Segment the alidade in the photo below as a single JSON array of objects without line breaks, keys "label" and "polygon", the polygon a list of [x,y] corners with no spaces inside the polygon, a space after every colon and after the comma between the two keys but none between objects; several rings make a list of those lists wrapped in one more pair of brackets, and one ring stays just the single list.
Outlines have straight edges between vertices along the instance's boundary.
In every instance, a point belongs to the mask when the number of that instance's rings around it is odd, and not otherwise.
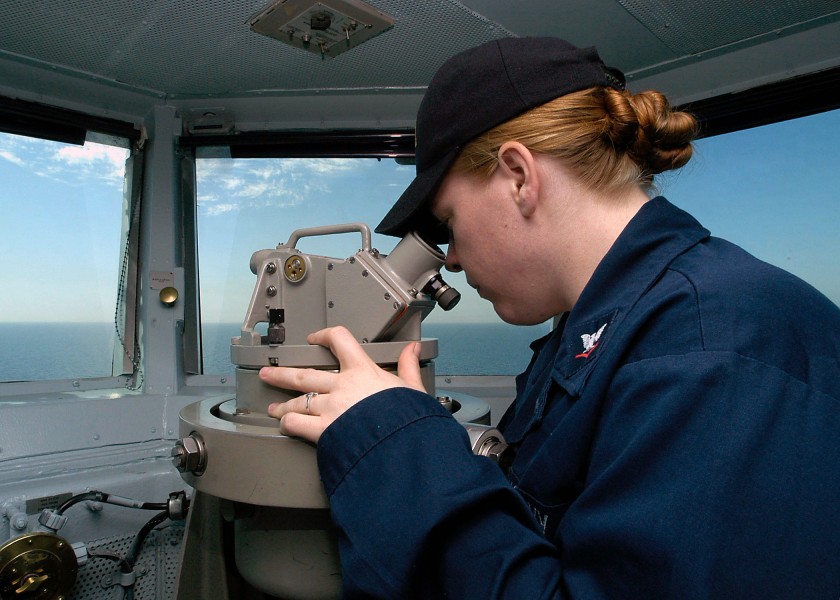
[{"label": "alidade", "polygon": [[[259,368],[267,365],[337,369],[338,364],[334,356],[325,348],[308,344],[307,336],[314,331],[337,325],[345,325],[373,359],[384,368],[394,368],[402,348],[410,341],[421,341],[421,369],[427,391],[434,394],[433,358],[437,356],[437,340],[421,340],[420,323],[437,304],[447,311],[457,304],[461,294],[443,282],[439,270],[446,259],[440,249],[427,243],[416,232],[405,236],[388,256],[371,247],[371,232],[365,224],[351,223],[297,230],[286,243],[273,250],[261,250],[254,253],[250,262],[251,270],[258,278],[239,337],[233,339],[231,359],[237,366],[237,409],[264,416],[269,404],[299,395],[299,391],[284,391],[262,384],[258,377]],[[352,232],[361,233],[363,247],[355,254],[344,260],[298,252],[295,247],[301,238]]]},{"label": "alidade", "polygon": [[[387,256],[372,248],[368,225],[352,223],[297,230],[278,247],[254,252],[249,265],[257,280],[239,335],[231,340],[231,358],[236,367],[236,397],[216,397],[187,406],[180,412],[181,439],[172,452],[173,464],[180,470],[185,481],[195,488],[187,526],[184,559],[176,599],[193,599],[199,592],[226,587],[224,568],[207,569],[210,560],[225,554],[222,534],[208,530],[222,513],[233,524],[234,552],[238,573],[256,590],[281,598],[338,598],[341,592],[341,575],[335,534],[330,519],[328,502],[319,478],[314,445],[280,433],[278,422],[267,415],[267,406],[302,394],[265,385],[259,378],[259,370],[267,365],[337,370],[340,364],[328,349],[307,343],[309,333],[331,326],[344,325],[380,367],[395,371],[401,350],[409,343],[419,342],[421,374],[426,391],[435,396],[434,363],[438,351],[437,340],[421,338],[421,322],[437,304],[447,311],[459,301],[459,293],[444,282],[439,272],[445,261],[443,252],[414,233],[407,234]],[[361,249],[345,259],[300,252],[296,247],[301,238],[345,233],[360,233]],[[455,418],[462,422],[489,423],[489,406],[476,398],[450,399]]]}]

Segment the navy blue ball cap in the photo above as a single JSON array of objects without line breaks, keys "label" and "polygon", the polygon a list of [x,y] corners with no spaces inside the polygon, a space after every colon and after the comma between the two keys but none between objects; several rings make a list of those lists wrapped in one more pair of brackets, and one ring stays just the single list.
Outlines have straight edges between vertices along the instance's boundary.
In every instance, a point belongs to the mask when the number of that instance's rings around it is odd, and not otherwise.
[{"label": "navy blue ball cap", "polygon": [[431,215],[428,208],[442,181],[464,146],[480,134],[529,110],[566,94],[596,86],[624,89],[624,75],[618,70],[605,66],[594,47],[579,48],[559,38],[505,38],[483,44],[448,59],[437,72],[430,83],[419,108],[416,126],[416,177],[376,228],[378,233],[402,237],[413,229],[432,243],[447,243],[447,232]]}]

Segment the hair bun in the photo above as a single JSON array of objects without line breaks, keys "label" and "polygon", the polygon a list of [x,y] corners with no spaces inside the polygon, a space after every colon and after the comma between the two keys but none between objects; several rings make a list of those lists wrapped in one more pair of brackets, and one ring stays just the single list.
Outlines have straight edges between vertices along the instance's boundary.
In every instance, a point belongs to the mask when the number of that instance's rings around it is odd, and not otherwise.
[{"label": "hair bun", "polygon": [[608,117],[608,129],[606,133],[616,150],[627,152],[646,173],[655,174],[680,167],[687,163],[692,154],[691,142],[698,134],[697,120],[687,112],[673,110],[665,96],[659,92],[649,91],[633,94],[629,92],[606,89],[604,101]]},{"label": "hair bun", "polygon": [[690,160],[693,152],[691,143],[696,137],[699,131],[697,120],[689,113],[672,109],[664,94],[654,91],[647,91],[631,96],[629,100],[635,110],[639,124],[636,140],[630,147],[629,151],[640,164],[653,175],[667,170],[680,168]]}]

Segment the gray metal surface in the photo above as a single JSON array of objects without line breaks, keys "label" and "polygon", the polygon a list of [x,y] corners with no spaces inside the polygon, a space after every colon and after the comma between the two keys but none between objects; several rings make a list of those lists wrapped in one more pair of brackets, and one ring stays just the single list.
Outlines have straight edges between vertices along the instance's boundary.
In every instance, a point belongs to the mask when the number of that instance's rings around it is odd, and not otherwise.
[{"label": "gray metal surface", "polygon": [[277,425],[273,428],[230,422],[217,416],[217,407],[230,398],[213,398],[186,406],[181,413],[181,437],[197,431],[204,440],[208,453],[206,470],[200,477],[185,472],[182,477],[191,486],[198,490],[220,498],[256,505],[297,508],[328,508],[328,502],[319,478],[314,445],[281,434]]},{"label": "gray metal surface", "polygon": [[[231,359],[235,364],[257,368],[269,365],[269,357],[279,357],[283,359],[277,365],[296,367],[331,368],[337,368],[338,364],[336,359],[329,350],[323,347],[315,345],[282,347],[232,345],[231,350]],[[406,342],[378,342],[374,344],[365,344],[364,347],[368,354],[375,362],[385,364],[394,364]],[[436,357],[438,350],[438,340],[429,338],[421,340],[421,351],[420,360],[425,361]]]},{"label": "gray metal surface", "polygon": [[[147,537],[137,561],[140,574],[134,585],[134,600],[168,600],[173,598],[184,531],[184,523],[164,526],[151,532]],[[118,563],[100,558],[93,558],[79,568],[75,584],[70,595],[71,600],[100,600],[112,598],[122,598],[122,590],[119,585],[114,585],[119,581],[120,571]],[[104,537],[89,542],[89,547],[96,552],[109,552],[122,556],[130,549],[134,535]]]}]

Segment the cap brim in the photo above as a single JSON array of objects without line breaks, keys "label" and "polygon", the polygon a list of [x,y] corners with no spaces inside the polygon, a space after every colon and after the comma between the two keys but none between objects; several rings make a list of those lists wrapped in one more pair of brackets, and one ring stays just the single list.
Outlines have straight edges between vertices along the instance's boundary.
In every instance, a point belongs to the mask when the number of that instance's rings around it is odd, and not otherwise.
[{"label": "cap brim", "polygon": [[401,237],[412,231],[416,232],[428,242],[435,244],[448,244],[448,230],[431,214],[430,206],[444,178],[459,154],[459,148],[454,148],[437,162],[419,173],[375,229],[377,233]]}]

